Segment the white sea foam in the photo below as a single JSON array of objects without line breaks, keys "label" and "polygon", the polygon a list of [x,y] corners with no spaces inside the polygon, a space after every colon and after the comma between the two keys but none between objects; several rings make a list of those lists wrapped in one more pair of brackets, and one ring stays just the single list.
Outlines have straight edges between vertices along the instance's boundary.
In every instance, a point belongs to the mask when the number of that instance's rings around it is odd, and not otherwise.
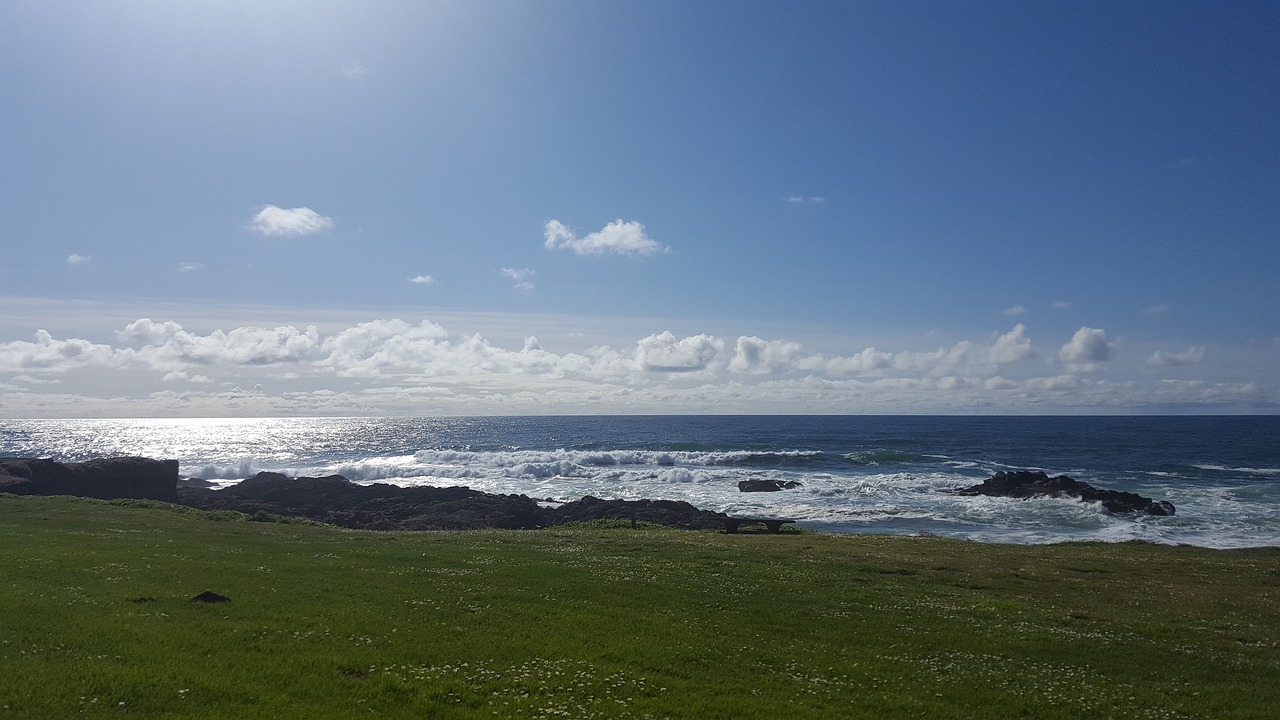
[{"label": "white sea foam", "polygon": [[1193,466],[1203,470],[1233,473],[1240,473],[1249,475],[1272,476],[1280,476],[1280,468],[1262,468],[1240,467],[1229,467],[1220,465],[1206,464],[1197,464]]}]

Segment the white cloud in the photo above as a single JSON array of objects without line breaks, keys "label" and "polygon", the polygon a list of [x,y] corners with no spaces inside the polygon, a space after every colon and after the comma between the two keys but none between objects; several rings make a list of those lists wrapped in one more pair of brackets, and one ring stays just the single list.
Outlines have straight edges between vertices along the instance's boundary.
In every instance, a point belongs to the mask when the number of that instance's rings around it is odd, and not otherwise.
[{"label": "white cloud", "polygon": [[1158,350],[1145,360],[1145,365],[1155,367],[1172,367],[1194,365],[1199,363],[1203,360],[1206,350],[1204,346],[1190,347],[1187,351],[1180,353],[1168,353]]},{"label": "white cloud", "polygon": [[[744,335],[731,342],[710,334],[677,335],[669,331],[575,351],[547,349],[566,340],[561,333],[546,346],[529,333],[513,335],[507,348],[476,334],[455,335],[429,320],[380,319],[319,330],[314,327],[248,325],[196,333],[175,322],[142,318],[128,323],[104,343],[37,332],[33,341],[0,342],[0,416],[372,414],[519,414],[625,412],[830,412],[835,413],[1121,411],[1174,406],[1251,411],[1276,407],[1273,377],[1262,382],[1164,381],[1141,374],[1118,380],[1084,374],[1114,354],[1104,332],[1084,326],[1054,359],[1038,359],[1024,325],[982,341],[964,340],[932,351],[867,349],[847,355],[817,353],[798,341]],[[1157,354],[1155,365],[1199,361],[1204,349],[1195,346],[1186,352]],[[1251,352],[1275,354],[1270,345]]]},{"label": "white cloud", "polygon": [[204,384],[214,383],[214,379],[202,374],[192,374],[185,370],[175,370],[166,374],[161,380],[165,382],[186,382]]},{"label": "white cloud", "polygon": [[426,320],[415,326],[400,319],[365,322],[339,332],[324,339],[320,348],[321,352],[317,362],[320,366],[330,368],[340,374],[356,376],[376,375],[380,370],[404,369],[429,363],[439,355],[439,351],[449,334],[443,328]]},{"label": "white cloud", "polygon": [[505,267],[500,269],[502,275],[516,281],[513,287],[517,290],[524,291],[531,291],[535,289],[535,285],[528,279],[536,274],[535,270],[527,268],[520,268],[518,269]]},{"label": "white cloud", "polygon": [[176,270],[177,272],[182,273],[194,272],[203,269],[203,265],[199,263],[180,263]]},{"label": "white cloud", "polygon": [[703,334],[677,340],[672,333],[666,331],[660,334],[648,336],[637,343],[636,359],[644,370],[659,372],[690,372],[704,370],[712,363],[723,349],[724,345],[722,340]]},{"label": "white cloud", "polygon": [[1006,364],[1020,362],[1034,357],[1031,342],[1025,326],[1019,323],[1009,332],[998,337],[990,349],[986,359],[992,364]]},{"label": "white cloud", "polygon": [[832,357],[804,352],[798,343],[787,341],[767,341],[753,336],[739,338],[729,368],[733,372],[751,374],[801,372],[818,373],[833,376],[882,376],[894,373],[941,377],[962,371],[984,373],[989,372],[997,366],[1020,362],[1035,357],[1025,325],[1018,324],[1010,332],[994,337],[990,346],[964,340],[951,347],[927,352],[909,351],[894,353],[868,348],[853,355]]},{"label": "white cloud", "polygon": [[157,323],[148,318],[143,318],[129,324],[122,330],[115,332],[115,337],[120,341],[130,345],[162,345],[182,332],[182,326],[175,322],[169,321]]},{"label": "white cloud", "polygon": [[1068,309],[1072,306],[1070,302],[1062,301],[1054,301],[1050,306],[1050,309],[1055,310],[1064,310]]},{"label": "white cloud", "polygon": [[13,373],[32,372],[62,372],[75,368],[90,365],[109,367],[117,365],[118,353],[109,346],[81,339],[57,340],[44,330],[37,330],[34,342],[17,341],[0,344],[0,368]]},{"label": "white cloud", "polygon": [[408,279],[409,282],[417,284],[428,285],[434,283],[434,278],[429,275],[418,275]]},{"label": "white cloud", "polygon": [[91,256],[79,254],[72,254],[66,257],[66,263],[70,265],[81,265],[88,264],[91,260]]},{"label": "white cloud", "polygon": [[1142,312],[1144,315],[1153,316],[1163,315],[1169,313],[1172,309],[1170,305],[1164,304],[1158,304],[1145,308]]},{"label": "white cloud", "polygon": [[826,374],[835,376],[880,374],[895,367],[895,355],[890,352],[884,352],[872,346],[852,355],[837,357],[826,360],[819,358],[807,359],[801,367],[807,370],[822,370]]},{"label": "white cloud", "polygon": [[548,250],[569,249],[579,255],[600,255],[609,253],[627,255],[651,255],[657,253],[670,250],[647,236],[643,225],[636,221],[625,222],[619,219],[606,225],[603,229],[581,238],[576,237],[573,232],[557,220],[553,219],[546,222],[544,229],[544,245]]},{"label": "white cloud", "polygon": [[762,374],[792,370],[802,361],[802,349],[799,343],[788,341],[767,341],[754,336],[738,337],[729,367],[733,372],[751,374]]},{"label": "white cloud", "polygon": [[308,235],[329,230],[334,226],[333,220],[323,216],[306,207],[286,209],[271,205],[265,205],[250,221],[248,228],[265,236],[283,237]]},{"label": "white cloud", "polygon": [[143,358],[153,353],[158,364],[174,358],[199,364],[266,365],[296,362],[308,359],[319,346],[319,331],[313,326],[301,330],[292,326],[269,328],[247,326],[236,328],[228,332],[217,330],[205,336],[179,331],[163,345],[155,348],[154,353],[139,352]]},{"label": "white cloud", "polygon": [[1029,314],[1029,310],[1023,305],[1014,305],[1001,311],[1001,315],[1012,316],[1024,316]]},{"label": "white cloud", "polygon": [[791,195],[787,197],[786,201],[791,204],[804,205],[813,205],[822,204],[826,201],[825,197],[817,196],[811,196],[807,197],[795,195]]},{"label": "white cloud", "polygon": [[1114,346],[1108,341],[1104,330],[1085,327],[1080,328],[1068,343],[1064,344],[1059,351],[1059,358],[1074,372],[1095,372],[1101,369],[1100,364],[1110,359],[1114,351]]}]

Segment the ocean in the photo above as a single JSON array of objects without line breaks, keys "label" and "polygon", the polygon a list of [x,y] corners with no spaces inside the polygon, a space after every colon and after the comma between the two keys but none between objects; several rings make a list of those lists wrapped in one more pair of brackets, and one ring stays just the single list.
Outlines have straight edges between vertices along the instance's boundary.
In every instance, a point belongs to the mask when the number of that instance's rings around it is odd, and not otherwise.
[{"label": "ocean", "polygon": [[[810,530],[841,533],[930,534],[982,542],[1031,543],[1134,540],[1222,548],[1280,545],[1280,416],[1106,417],[706,416],[0,420],[0,456],[47,457],[66,462],[125,455],[179,460],[181,474],[226,486],[264,470],[311,476],[340,474],[355,482],[468,487],[486,492],[523,494],[550,502],[567,502],[588,495],[604,498],[685,500],[700,508],[738,515],[795,517]],[[1061,499],[1022,500],[956,496],[949,491],[975,484],[1000,470],[1031,469],[1172,502],[1178,510],[1173,517],[1114,515],[1093,504]],[[773,493],[742,493],[736,483],[748,479],[799,481],[800,487]]]}]

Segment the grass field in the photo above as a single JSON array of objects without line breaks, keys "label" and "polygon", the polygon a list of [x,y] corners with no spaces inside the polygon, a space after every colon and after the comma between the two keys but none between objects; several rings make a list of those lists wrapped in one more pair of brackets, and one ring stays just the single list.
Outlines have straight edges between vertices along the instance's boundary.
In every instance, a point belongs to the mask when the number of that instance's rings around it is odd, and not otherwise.
[{"label": "grass field", "polygon": [[[1141,544],[989,545],[938,539],[805,533],[737,535],[598,525],[531,531],[376,533],[292,523],[251,522],[234,513],[206,513],[168,505],[0,495],[0,718],[128,717],[187,718],[467,718],[832,718],[836,717],[1021,718],[1280,718],[1280,548],[1222,551]],[[229,604],[190,601],[206,589],[230,597]]]}]

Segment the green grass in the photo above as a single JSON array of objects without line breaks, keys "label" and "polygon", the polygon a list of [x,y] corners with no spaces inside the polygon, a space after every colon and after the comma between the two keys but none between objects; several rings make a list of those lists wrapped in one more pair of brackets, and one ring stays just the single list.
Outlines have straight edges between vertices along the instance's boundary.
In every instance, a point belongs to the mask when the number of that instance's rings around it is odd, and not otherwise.
[{"label": "green grass", "polygon": [[[124,717],[193,718],[470,718],[830,718],[835,717],[1022,718],[1280,718],[1280,549],[1222,551],[1141,544],[985,545],[939,539],[804,533],[729,535],[603,523],[525,532],[376,533],[186,509],[166,504],[0,496],[0,718]],[[230,604],[196,604],[189,599],[206,589],[231,597]]]}]

